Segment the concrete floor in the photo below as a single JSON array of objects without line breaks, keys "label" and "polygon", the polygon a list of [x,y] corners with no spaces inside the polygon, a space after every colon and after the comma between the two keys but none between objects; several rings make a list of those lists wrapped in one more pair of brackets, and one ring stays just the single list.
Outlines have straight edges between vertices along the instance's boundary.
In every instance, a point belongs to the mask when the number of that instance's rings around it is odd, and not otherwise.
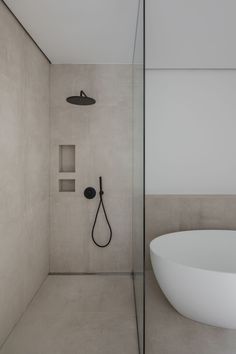
[{"label": "concrete floor", "polygon": [[49,276],[46,280],[22,317],[15,327],[0,351],[1,354],[122,354],[138,354],[136,325],[132,278],[127,275],[84,275],[70,276]]},{"label": "concrete floor", "polygon": [[178,314],[165,298],[158,285],[151,270],[146,272],[146,354],[236,354],[236,330],[223,329],[198,323],[188,319]]}]

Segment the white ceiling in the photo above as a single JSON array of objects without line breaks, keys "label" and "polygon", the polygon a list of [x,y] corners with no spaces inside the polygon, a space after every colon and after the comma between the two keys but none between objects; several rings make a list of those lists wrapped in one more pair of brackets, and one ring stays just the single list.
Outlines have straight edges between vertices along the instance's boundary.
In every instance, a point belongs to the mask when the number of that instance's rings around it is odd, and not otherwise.
[{"label": "white ceiling", "polygon": [[7,5],[26,29],[35,41],[52,62],[58,64],[69,63],[73,64],[78,63],[118,63],[123,64],[132,62],[138,7],[139,0],[5,0]]}]

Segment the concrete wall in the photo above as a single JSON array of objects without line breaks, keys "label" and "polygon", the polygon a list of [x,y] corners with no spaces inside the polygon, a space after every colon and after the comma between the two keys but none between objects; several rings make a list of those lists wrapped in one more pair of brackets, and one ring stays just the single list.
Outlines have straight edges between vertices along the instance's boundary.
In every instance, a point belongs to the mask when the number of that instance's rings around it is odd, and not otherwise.
[{"label": "concrete wall", "polygon": [[1,124],[0,135],[1,166],[0,181],[0,334],[0,345],[20,316],[46,276],[49,268],[48,242],[49,234],[49,64],[39,50],[2,3],[0,2],[0,95],[1,99],[0,110],[0,120]]},{"label": "concrete wall", "polygon": [[[51,272],[112,272],[131,271],[132,263],[132,137],[132,65],[52,65],[51,70],[51,244],[51,263],[50,268]],[[107,249],[99,248],[93,244],[91,237],[91,230],[99,200],[97,195],[96,199],[86,200],[83,194],[85,188],[89,186],[95,187],[98,193],[98,181],[99,175],[103,177],[105,195],[104,199],[107,212],[113,231],[113,240]],[[59,145],[75,145],[75,172],[59,172]],[[75,106],[65,102],[68,96],[80,94],[80,90],[84,90],[86,94],[96,99],[96,104],[89,106]],[[104,220],[104,215],[100,213],[95,234],[96,239],[101,243],[106,241],[108,236],[108,230]],[[75,179],[75,192],[59,192],[59,179]]]},{"label": "concrete wall", "polygon": [[151,240],[158,236],[169,233],[174,232],[189,230],[214,229],[232,230],[236,230],[236,195],[146,195],[146,266],[150,270],[149,244]]}]

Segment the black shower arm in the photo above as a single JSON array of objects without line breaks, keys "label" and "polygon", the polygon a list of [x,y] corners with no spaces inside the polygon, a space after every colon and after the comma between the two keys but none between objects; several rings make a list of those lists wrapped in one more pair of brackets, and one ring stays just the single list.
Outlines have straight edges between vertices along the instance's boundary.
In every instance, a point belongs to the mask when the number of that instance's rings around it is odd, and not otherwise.
[{"label": "black shower arm", "polygon": [[80,96],[87,97],[87,96],[84,91],[81,90],[80,92]]}]

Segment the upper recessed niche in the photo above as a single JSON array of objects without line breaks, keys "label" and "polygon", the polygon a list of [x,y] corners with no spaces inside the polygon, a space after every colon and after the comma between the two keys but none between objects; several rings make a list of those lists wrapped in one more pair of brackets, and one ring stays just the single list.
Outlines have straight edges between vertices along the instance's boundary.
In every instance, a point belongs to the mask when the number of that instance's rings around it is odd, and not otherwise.
[{"label": "upper recessed niche", "polygon": [[75,172],[75,145],[59,145],[59,172]]}]

